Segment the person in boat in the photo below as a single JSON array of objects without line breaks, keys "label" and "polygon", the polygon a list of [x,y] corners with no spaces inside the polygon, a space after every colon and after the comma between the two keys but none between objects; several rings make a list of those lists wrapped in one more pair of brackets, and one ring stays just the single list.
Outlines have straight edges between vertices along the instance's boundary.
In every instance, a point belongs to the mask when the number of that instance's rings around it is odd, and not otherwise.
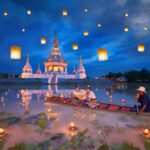
[{"label": "person in boat", "polygon": [[84,95],[82,99],[83,100],[90,102],[91,101],[96,101],[96,97],[90,86],[87,86],[85,90]]},{"label": "person in boat", "polygon": [[135,98],[137,103],[141,103],[140,104],[139,108],[137,105],[137,113],[140,114],[144,112],[150,112],[150,99],[146,92],[146,91],[145,87],[141,86],[136,90],[136,98]]},{"label": "person in boat", "polygon": [[80,92],[79,85],[76,85],[75,90],[73,92],[73,98],[75,98],[79,99]]}]

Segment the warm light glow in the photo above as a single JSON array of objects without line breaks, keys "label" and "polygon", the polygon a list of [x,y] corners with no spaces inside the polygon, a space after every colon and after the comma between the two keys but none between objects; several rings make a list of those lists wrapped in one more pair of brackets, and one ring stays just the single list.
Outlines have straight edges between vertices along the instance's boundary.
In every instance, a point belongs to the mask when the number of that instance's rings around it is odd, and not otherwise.
[{"label": "warm light glow", "polygon": [[12,46],[10,50],[10,58],[13,59],[21,59],[21,48],[18,46]]},{"label": "warm light glow", "polygon": [[75,126],[73,122],[71,122],[70,125],[71,128],[74,128]]},{"label": "warm light glow", "polygon": [[5,132],[3,128],[0,128],[0,135],[3,135]]},{"label": "warm light glow", "polygon": [[126,11],[125,16],[126,17],[128,17],[128,13]]},{"label": "warm light glow", "polygon": [[48,113],[51,113],[52,111],[50,107],[48,110]]},{"label": "warm light glow", "polygon": [[30,15],[31,14],[31,10],[27,10],[27,14]]},{"label": "warm light glow", "polygon": [[43,37],[41,39],[41,44],[46,44],[46,39],[47,38]]},{"label": "warm light glow", "polygon": [[144,130],[143,134],[146,135],[150,134],[149,133],[149,129],[144,129]]},{"label": "warm light glow", "polygon": [[88,36],[89,34],[89,32],[88,31],[84,31],[84,36]]},{"label": "warm light glow", "polygon": [[8,14],[8,12],[6,11],[4,11],[4,16],[7,16]]},{"label": "warm light glow", "polygon": [[108,54],[106,49],[104,48],[100,48],[98,51],[98,57],[100,61],[103,61],[108,60]]},{"label": "warm light glow", "polygon": [[128,32],[129,28],[128,30],[128,27],[125,27],[124,30],[126,32]]},{"label": "warm light glow", "polygon": [[139,44],[138,47],[138,51],[140,52],[144,52],[145,48],[144,44]]},{"label": "warm light glow", "polygon": [[148,29],[148,27],[146,26],[144,26],[144,30],[147,31]]},{"label": "warm light glow", "polygon": [[62,12],[63,17],[64,16],[67,16],[68,14],[68,12],[65,8]]},{"label": "warm light glow", "polygon": [[54,66],[53,69],[54,72],[58,72],[58,66]]},{"label": "warm light glow", "polygon": [[77,50],[78,48],[78,44],[74,43],[72,46],[73,50]]}]

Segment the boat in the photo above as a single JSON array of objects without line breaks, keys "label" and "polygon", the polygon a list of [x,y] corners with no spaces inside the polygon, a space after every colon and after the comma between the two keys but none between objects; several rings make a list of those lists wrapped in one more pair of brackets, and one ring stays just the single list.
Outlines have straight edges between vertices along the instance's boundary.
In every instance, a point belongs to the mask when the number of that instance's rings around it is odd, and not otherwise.
[{"label": "boat", "polygon": [[[113,104],[104,103],[98,102],[93,103],[93,105],[89,105],[91,104],[86,101],[84,101],[74,98],[69,98],[61,97],[53,96],[51,97],[46,97],[45,100],[47,102],[61,103],[62,104],[69,105],[77,107],[81,107],[88,108],[92,109],[101,110],[107,111],[114,112],[129,113],[136,114],[136,112],[133,112],[131,111],[133,107],[125,106],[121,106]],[[150,115],[150,113],[145,112],[143,113],[141,114],[143,115]]]}]

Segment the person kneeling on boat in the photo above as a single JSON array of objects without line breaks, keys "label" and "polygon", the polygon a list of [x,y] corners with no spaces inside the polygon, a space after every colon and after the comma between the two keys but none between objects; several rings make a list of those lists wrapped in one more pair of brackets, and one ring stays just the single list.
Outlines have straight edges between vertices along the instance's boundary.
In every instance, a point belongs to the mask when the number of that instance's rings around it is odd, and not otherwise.
[{"label": "person kneeling on boat", "polygon": [[82,99],[83,100],[88,102],[92,102],[90,101],[96,102],[96,97],[90,86],[87,86],[85,90],[84,95]]},{"label": "person kneeling on boat", "polygon": [[75,90],[73,92],[73,98],[79,99],[80,91],[79,87],[80,86],[76,85]]},{"label": "person kneeling on boat", "polygon": [[137,94],[136,92],[136,98],[135,98],[137,103],[140,103],[140,106],[136,106],[137,110],[137,113],[140,114],[144,112],[150,112],[150,99],[146,92],[146,91],[145,87],[141,86],[136,90]]}]

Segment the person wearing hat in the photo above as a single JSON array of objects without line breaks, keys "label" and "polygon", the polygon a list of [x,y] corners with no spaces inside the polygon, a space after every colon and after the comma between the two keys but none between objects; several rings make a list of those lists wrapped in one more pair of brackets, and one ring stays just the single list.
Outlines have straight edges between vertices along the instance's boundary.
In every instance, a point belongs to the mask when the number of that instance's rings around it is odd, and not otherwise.
[{"label": "person wearing hat", "polygon": [[90,86],[88,85],[85,90],[83,100],[91,101],[92,100],[96,100],[96,97]]},{"label": "person wearing hat", "polygon": [[147,95],[145,87],[141,86],[135,91],[137,92],[136,97],[136,102],[139,103],[140,103],[140,106],[138,111],[137,109],[137,113],[140,114],[144,112],[150,112],[150,100],[148,95]]}]

